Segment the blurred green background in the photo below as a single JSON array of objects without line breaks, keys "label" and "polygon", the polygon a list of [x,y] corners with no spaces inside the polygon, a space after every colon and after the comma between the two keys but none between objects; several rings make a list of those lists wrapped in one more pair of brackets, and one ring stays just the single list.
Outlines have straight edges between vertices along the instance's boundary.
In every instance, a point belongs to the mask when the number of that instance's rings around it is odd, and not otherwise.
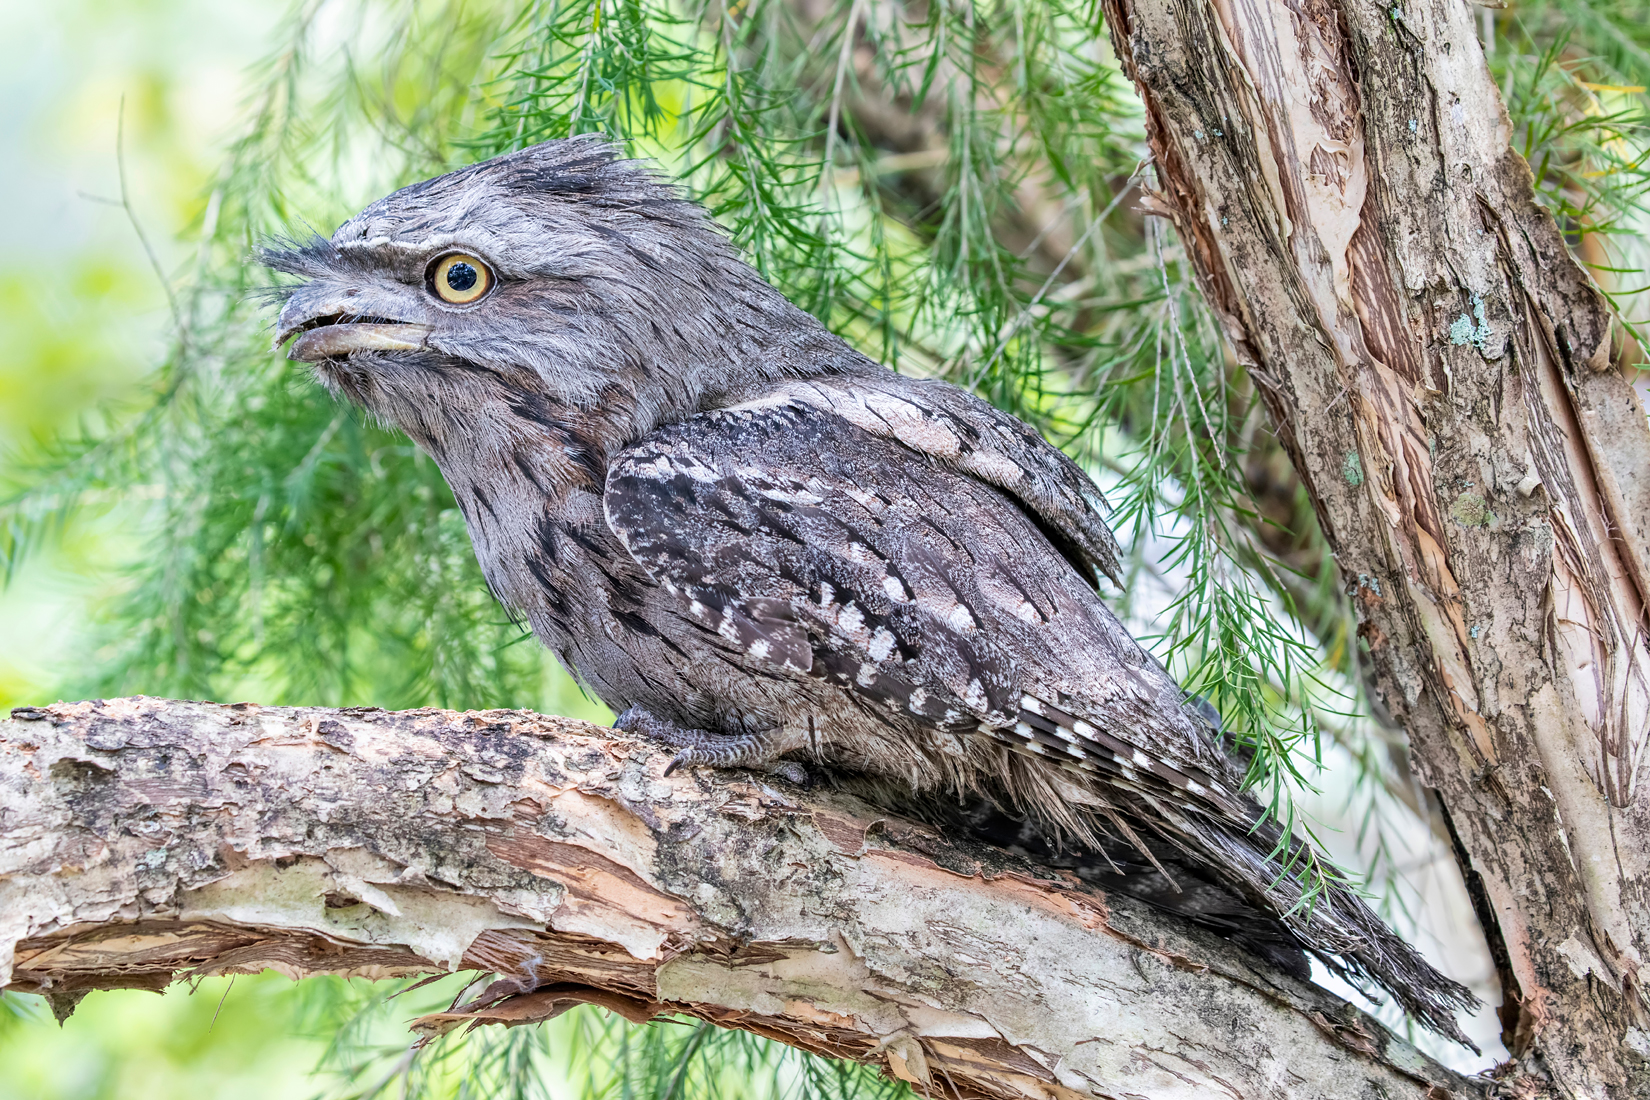
[{"label": "blurred green background", "polygon": [[[0,208],[6,246],[0,253],[0,454],[9,457],[131,392],[164,356],[166,295],[125,210],[114,204],[121,194],[116,140],[124,103],[127,193],[163,268],[173,268],[185,258],[179,232],[199,215],[209,178],[222,160],[221,140],[237,119],[243,71],[265,46],[280,6],[248,0],[72,0],[51,4],[0,0],[0,92],[7,106],[0,116]],[[0,706],[39,701],[63,679],[64,664],[85,640],[87,603],[105,594],[124,546],[111,535],[118,525],[93,522],[38,559],[0,597]]]},{"label": "blurred green background", "polygon": [[7,997],[12,1008],[0,1011],[0,1096],[10,1100],[131,1100],[181,1097],[289,1100],[318,1092],[312,1074],[327,1046],[323,1039],[302,1037],[292,1026],[294,983],[270,973],[255,977],[207,979],[192,990],[181,986],[162,996],[140,991],[111,991],[89,997],[60,1029],[32,998]]},{"label": "blurred green background", "polygon": [[[182,231],[198,217],[241,108],[243,72],[264,50],[283,6],[251,0],[0,0],[0,165],[0,236],[0,453],[6,458],[131,395],[164,356],[166,294],[126,210],[117,205],[122,193],[116,137],[124,114],[126,195],[164,270],[188,259]],[[300,1037],[293,1025],[292,982],[272,974],[234,979],[209,979],[165,996],[127,990],[89,998],[61,1030],[33,997],[0,1000],[0,1098],[23,1100],[160,1097],[298,1097],[317,1091],[310,1076],[327,1043]],[[121,539],[118,502],[110,502],[113,514],[83,518],[0,593],[0,708],[50,700],[89,636],[89,610],[119,583],[119,564],[132,545]]]}]

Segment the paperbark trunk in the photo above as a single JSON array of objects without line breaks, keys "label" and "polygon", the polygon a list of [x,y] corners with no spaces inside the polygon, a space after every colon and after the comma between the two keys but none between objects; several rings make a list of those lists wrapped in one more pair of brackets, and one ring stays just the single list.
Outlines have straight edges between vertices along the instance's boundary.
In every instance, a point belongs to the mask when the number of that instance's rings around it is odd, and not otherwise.
[{"label": "paperbark trunk", "polygon": [[1650,1096],[1650,1035],[1640,964],[1650,945],[1650,819],[1641,787],[1650,709],[1646,606],[1650,592],[1650,430],[1618,356],[1607,306],[1534,195],[1530,168],[1509,148],[1510,124],[1474,33],[1471,8],[1453,0],[1103,0],[1115,47],[1145,102],[1149,140],[1163,191],[1154,209],[1172,217],[1238,358],[1250,372],[1307,490],[1360,615],[1361,651],[1379,698],[1409,733],[1419,772],[1439,794],[1503,982],[1505,1040],[1524,1071],[1549,1077],[1566,1096]]},{"label": "paperbark trunk", "polygon": [[415,1022],[426,1032],[473,1021],[525,1024],[589,1002],[638,1020],[673,1011],[779,1039],[810,1051],[875,1064],[930,1096],[1040,1100],[1085,1098],[1481,1098],[1484,1089],[1430,1062],[1352,1007],[1176,920],[993,851],[954,842],[833,793],[780,790],[749,773],[700,770],[663,777],[666,755],[611,730],[529,713],[291,709],[138,699],[25,708],[0,725],[0,987],[45,992],[61,1012],[91,988],[162,988],[176,976],[279,970],[295,978],[325,972],[388,978],[470,968],[500,979],[457,1009]]}]

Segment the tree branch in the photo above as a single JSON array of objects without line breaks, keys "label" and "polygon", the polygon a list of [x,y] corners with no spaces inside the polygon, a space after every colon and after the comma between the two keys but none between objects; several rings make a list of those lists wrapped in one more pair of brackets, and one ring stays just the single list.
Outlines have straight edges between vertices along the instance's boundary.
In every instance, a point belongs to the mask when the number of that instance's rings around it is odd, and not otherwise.
[{"label": "tree branch", "polygon": [[673,1011],[757,1033],[815,1052],[875,1064],[932,1096],[1071,1100],[1075,1097],[1398,1097],[1483,1096],[1481,1089],[1424,1058],[1354,1008],[1176,920],[988,849],[950,841],[921,826],[880,815],[841,792],[801,792],[740,771],[663,775],[664,754],[609,729],[518,711],[474,712],[288,709],[133,698],[18,709],[0,728],[0,987],[46,993],[63,1012],[90,988],[162,988],[177,976],[278,970],[294,978],[326,972],[380,978],[469,969],[499,977],[465,1006],[415,1022],[429,1032],[474,1020],[526,1024],[592,1002],[639,1021]]}]

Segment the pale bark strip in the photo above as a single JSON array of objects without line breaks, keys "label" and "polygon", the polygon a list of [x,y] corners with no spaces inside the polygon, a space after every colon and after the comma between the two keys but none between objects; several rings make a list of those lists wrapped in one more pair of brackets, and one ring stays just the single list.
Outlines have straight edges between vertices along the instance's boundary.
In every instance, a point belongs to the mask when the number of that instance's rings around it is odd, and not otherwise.
[{"label": "pale bark strip", "polygon": [[[965,848],[837,794],[776,789],[751,773],[700,771],[663,778],[664,754],[609,730],[527,712],[372,711],[223,706],[136,698],[25,709],[0,726],[0,987],[49,992],[61,1006],[88,988],[163,986],[176,975],[278,971],[400,977],[458,968],[495,972],[501,980],[468,1018],[524,1023],[590,1001],[635,1019],[678,1011],[828,1054],[872,1063],[936,1096],[1073,1100],[1074,1096],[1363,1098],[1484,1095],[1321,990],[1294,982],[1197,930],[982,848]],[[439,1014],[419,1024],[438,1031],[458,1018]]]},{"label": "pale bark strip", "polygon": [[1570,257],[1556,225],[1535,201],[1528,166],[1508,148],[1509,125],[1462,0],[1104,0],[1117,51],[1146,101],[1149,136],[1171,212],[1236,353],[1256,379],[1355,598],[1377,691],[1410,734],[1421,775],[1440,792],[1463,848],[1509,996],[1503,1014],[1508,1044],[1524,1065],[1576,1096],[1650,1096],[1650,1028],[1640,968],[1650,944],[1650,820],[1642,775],[1650,723],[1650,430],[1630,385],[1612,360],[1611,321],[1600,295]]}]

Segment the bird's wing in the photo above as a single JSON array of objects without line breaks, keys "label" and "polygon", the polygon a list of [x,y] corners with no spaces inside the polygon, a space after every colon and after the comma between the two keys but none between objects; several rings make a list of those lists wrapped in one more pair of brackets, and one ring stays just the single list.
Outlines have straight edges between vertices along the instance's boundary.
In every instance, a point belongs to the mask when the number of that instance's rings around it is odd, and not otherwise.
[{"label": "bird's wing", "polygon": [[998,488],[1026,510],[1043,533],[1087,580],[1103,574],[1118,584],[1120,552],[1104,516],[1107,506],[1099,489],[1077,464],[1025,423],[967,391],[937,380],[916,379],[885,370],[865,375],[794,380],[777,390],[771,400],[804,404],[834,414],[865,431]]},{"label": "bird's wing", "polygon": [[[1048,519],[1025,498],[998,488],[1007,478],[972,476],[963,462],[900,434],[937,423],[878,410],[892,430],[873,432],[794,394],[700,415],[657,431],[618,456],[610,468],[604,501],[608,523],[629,551],[680,604],[671,622],[654,625],[676,645],[696,634],[756,676],[813,677],[832,682],[892,724],[987,738],[1089,779],[1077,793],[1097,796],[1088,812],[1104,816],[1153,863],[1152,846],[1126,823],[1144,824],[1253,904],[1277,915],[1306,946],[1392,989],[1410,1011],[1447,1035],[1460,1036],[1450,1009],[1474,1003],[1469,992],[1435,972],[1342,883],[1322,877],[1315,853],[1239,791],[1236,769],[1165,671],[1133,641],[1046,533]],[[1025,805],[1044,821],[1084,834],[1084,824],[1052,792]]]},{"label": "bird's wing", "polygon": [[604,494],[608,523],[629,551],[681,603],[676,629],[740,653],[746,664],[771,673],[826,678],[892,721],[963,733],[976,730],[1143,796],[1248,819],[1252,811],[1228,797],[1233,773],[1204,723],[1182,706],[1180,689],[1125,631],[1031,517],[1002,491],[800,399],[775,399],[709,412],[661,429],[615,457]]}]

